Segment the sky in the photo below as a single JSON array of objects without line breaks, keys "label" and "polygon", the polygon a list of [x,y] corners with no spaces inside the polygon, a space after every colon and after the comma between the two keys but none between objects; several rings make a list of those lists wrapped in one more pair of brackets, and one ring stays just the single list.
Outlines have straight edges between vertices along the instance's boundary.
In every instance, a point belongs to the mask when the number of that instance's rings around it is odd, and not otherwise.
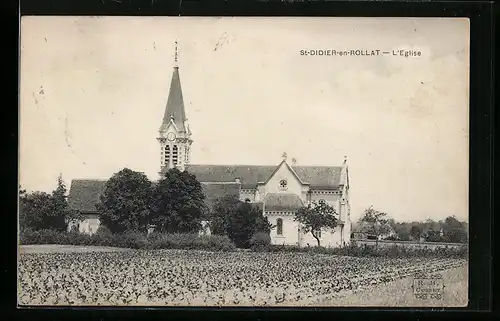
[{"label": "sky", "polygon": [[[73,179],[106,179],[124,167],[146,173],[151,180],[157,179],[160,165],[160,148],[156,139],[166,105],[174,60],[174,42],[179,41],[179,70],[188,120],[193,134],[191,164],[218,164],[279,165],[283,152],[297,159],[297,165],[322,165],[339,166],[347,155],[349,170],[352,219],[358,219],[369,205],[400,221],[439,219],[452,215],[468,220],[469,79],[469,20],[459,18],[304,18],[98,17],[24,17],[21,22],[19,179],[21,186],[29,191],[54,189],[59,173],[69,186]],[[300,50],[383,50],[391,53],[375,56],[304,56]],[[413,57],[393,56],[392,50],[418,50],[422,55]]]}]

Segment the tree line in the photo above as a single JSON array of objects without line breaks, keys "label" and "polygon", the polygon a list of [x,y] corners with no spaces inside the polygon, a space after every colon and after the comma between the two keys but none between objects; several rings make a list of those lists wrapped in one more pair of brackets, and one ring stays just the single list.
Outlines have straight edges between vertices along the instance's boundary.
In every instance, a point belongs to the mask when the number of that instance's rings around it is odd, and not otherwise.
[{"label": "tree line", "polygon": [[426,221],[400,222],[388,217],[387,213],[379,211],[370,206],[364,212],[363,216],[354,225],[352,231],[365,234],[367,238],[389,240],[412,241],[440,242],[455,243],[468,243],[468,226],[467,222],[458,220],[455,216],[449,216],[442,220],[436,221],[428,218]]},{"label": "tree line", "polygon": [[[157,182],[150,181],[145,174],[125,168],[112,176],[106,183],[103,191],[95,207],[100,219],[101,228],[116,234],[132,231],[147,233],[149,227],[153,226],[156,233],[183,234],[198,234],[202,229],[202,222],[208,222],[211,234],[228,236],[239,247],[248,247],[255,243],[270,243],[270,232],[274,227],[262,213],[261,209],[254,204],[240,201],[237,196],[224,196],[216,200],[212,206],[207,205],[201,183],[189,172],[171,169]],[[426,241],[467,243],[467,224],[451,216],[442,221],[413,222],[409,223],[395,221],[382,212],[371,207],[366,209],[363,216],[353,227],[353,232],[361,232],[376,239],[411,240],[419,240],[422,236]],[[67,231],[69,223],[82,220],[81,214],[69,207],[67,196],[67,188],[59,176],[56,189],[52,193],[38,192],[28,193],[20,188],[19,220],[21,233],[24,229]],[[313,202],[296,211],[294,220],[299,223],[304,233],[310,233],[317,240],[317,246],[321,245],[321,230],[333,231],[339,222],[338,214],[333,207],[324,202]]]}]

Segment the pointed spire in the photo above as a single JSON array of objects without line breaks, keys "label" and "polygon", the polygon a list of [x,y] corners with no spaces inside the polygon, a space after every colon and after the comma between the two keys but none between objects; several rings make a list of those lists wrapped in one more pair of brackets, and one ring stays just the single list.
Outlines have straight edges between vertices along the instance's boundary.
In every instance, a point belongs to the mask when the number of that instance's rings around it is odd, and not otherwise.
[{"label": "pointed spire", "polygon": [[178,42],[176,39],[175,44],[174,62],[174,68],[178,68]]},{"label": "pointed spire", "polygon": [[162,131],[167,128],[171,121],[173,121],[175,125],[180,132],[185,132],[186,130],[185,126],[186,118],[183,97],[179,73],[179,69],[177,65],[178,55],[177,50],[177,42],[176,40],[175,53],[175,62],[171,82],[167,103],[163,119],[162,124],[159,130]]}]

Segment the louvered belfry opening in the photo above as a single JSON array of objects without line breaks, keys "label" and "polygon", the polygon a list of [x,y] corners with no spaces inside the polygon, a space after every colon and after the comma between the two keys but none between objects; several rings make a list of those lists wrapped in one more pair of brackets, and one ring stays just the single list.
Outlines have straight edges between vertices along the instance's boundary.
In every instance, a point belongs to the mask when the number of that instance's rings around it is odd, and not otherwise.
[{"label": "louvered belfry opening", "polygon": [[166,145],[164,151],[164,158],[165,156],[164,160],[165,164],[166,165],[168,166],[170,159],[170,146],[168,145]]},{"label": "louvered belfry opening", "polygon": [[172,158],[174,166],[177,166],[178,162],[178,149],[177,145],[174,145],[173,147],[172,154]]}]

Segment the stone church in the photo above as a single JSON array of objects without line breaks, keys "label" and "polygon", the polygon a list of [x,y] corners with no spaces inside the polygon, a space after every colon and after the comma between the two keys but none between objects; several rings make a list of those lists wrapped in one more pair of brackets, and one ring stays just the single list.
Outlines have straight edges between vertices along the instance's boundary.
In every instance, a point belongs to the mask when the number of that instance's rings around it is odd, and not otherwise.
[{"label": "stone church", "polygon": [[[339,225],[332,231],[327,229],[318,232],[323,246],[338,246],[349,244],[351,231],[348,166],[345,158],[341,166],[296,166],[294,159],[290,164],[285,153],[280,163],[273,165],[213,165],[191,164],[190,154],[194,139],[187,120],[178,68],[177,63],[173,69],[173,73],[165,111],[157,138],[160,158],[159,171],[160,176],[167,170],[174,167],[194,174],[203,187],[209,208],[217,198],[226,195],[234,195],[244,202],[255,203],[272,224],[276,226],[271,232],[272,243],[304,246],[317,244],[311,233],[303,233],[298,223],[294,221],[294,212],[301,207],[306,206],[312,202],[328,202],[339,214]],[[69,196],[70,206],[83,214],[85,219],[78,223],[78,229],[84,233],[95,233],[99,225],[99,216],[95,207],[105,186],[106,180],[72,180]]]}]

